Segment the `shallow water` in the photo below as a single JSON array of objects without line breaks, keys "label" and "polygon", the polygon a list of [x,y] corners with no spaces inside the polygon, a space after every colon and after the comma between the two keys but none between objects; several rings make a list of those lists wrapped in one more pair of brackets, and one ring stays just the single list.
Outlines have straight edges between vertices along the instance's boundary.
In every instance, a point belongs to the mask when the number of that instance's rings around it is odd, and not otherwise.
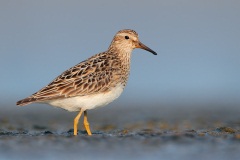
[{"label": "shallow water", "polygon": [[0,120],[0,159],[83,159],[173,159],[182,159],[186,160],[191,159],[216,159],[220,160],[229,159],[238,159],[240,155],[240,122],[239,111],[238,107],[225,109],[221,108],[210,108],[193,109],[181,107],[181,111],[176,108],[167,107],[156,108],[152,107],[147,110],[138,110],[134,107],[130,109],[122,108],[107,108],[95,110],[89,112],[89,119],[93,135],[88,137],[86,133],[82,128],[81,121],[79,127],[79,136],[73,136],[72,121],[76,113],[70,113],[48,107],[39,109],[40,108],[23,108],[16,112],[8,110],[2,110]]}]

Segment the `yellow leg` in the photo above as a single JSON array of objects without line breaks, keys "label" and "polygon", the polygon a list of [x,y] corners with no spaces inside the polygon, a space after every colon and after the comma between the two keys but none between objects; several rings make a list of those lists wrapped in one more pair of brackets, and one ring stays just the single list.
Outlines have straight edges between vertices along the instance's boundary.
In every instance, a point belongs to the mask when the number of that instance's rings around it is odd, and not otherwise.
[{"label": "yellow leg", "polygon": [[89,136],[93,135],[92,134],[90,129],[88,120],[87,119],[87,111],[84,111],[84,126]]},{"label": "yellow leg", "polygon": [[75,116],[74,123],[74,135],[76,136],[77,135],[78,127],[78,123],[83,111],[82,108],[76,117]]}]

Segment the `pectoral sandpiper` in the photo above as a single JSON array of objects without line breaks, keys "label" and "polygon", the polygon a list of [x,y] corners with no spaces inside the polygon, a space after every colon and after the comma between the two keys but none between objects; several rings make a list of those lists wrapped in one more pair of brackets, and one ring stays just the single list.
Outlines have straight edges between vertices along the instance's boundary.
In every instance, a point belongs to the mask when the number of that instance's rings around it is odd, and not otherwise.
[{"label": "pectoral sandpiper", "polygon": [[59,107],[69,111],[78,111],[78,113],[74,120],[74,135],[77,135],[77,131],[79,119],[84,112],[84,126],[89,136],[92,135],[87,118],[87,110],[93,109],[98,107],[105,106],[120,96],[126,85],[130,70],[131,52],[136,48],[140,48],[148,51],[156,55],[158,54],[139,41],[138,34],[134,30],[126,29],[117,32],[112,41],[107,51],[97,54],[67,70],[57,77],[49,84],[37,92],[26,98],[17,102],[16,104],[22,106],[33,103],[46,103],[56,107]]}]

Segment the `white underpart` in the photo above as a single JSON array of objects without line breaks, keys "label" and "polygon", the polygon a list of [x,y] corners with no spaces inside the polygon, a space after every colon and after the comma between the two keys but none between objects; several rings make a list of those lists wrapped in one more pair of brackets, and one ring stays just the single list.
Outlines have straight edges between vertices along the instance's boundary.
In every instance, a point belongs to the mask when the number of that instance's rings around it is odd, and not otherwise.
[{"label": "white underpart", "polygon": [[109,92],[105,93],[101,93],[92,95],[83,96],[79,96],[68,98],[53,100],[46,102],[47,103],[53,106],[62,108],[69,111],[80,111],[80,109],[86,110],[93,109],[98,107],[102,107],[108,104],[119,97],[121,94],[124,88],[122,84],[121,86],[120,84],[115,87]]}]

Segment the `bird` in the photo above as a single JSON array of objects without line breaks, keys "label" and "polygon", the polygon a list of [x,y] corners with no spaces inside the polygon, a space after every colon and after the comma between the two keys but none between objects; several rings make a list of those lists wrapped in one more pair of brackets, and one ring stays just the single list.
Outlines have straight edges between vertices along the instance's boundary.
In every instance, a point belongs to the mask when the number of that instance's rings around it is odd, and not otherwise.
[{"label": "bird", "polygon": [[78,134],[78,125],[81,115],[84,114],[83,124],[89,137],[92,134],[88,120],[87,111],[96,108],[105,106],[119,97],[123,91],[127,83],[130,71],[131,58],[132,52],[136,47],[148,51],[157,56],[157,53],[145,45],[139,40],[138,33],[131,29],[123,29],[116,33],[107,51],[96,54],[72,67],[62,73],[46,86],[41,89],[37,92],[26,98],[18,101],[15,105],[24,106],[33,103],[43,103],[72,112],[78,112],[73,122],[74,137]]}]

